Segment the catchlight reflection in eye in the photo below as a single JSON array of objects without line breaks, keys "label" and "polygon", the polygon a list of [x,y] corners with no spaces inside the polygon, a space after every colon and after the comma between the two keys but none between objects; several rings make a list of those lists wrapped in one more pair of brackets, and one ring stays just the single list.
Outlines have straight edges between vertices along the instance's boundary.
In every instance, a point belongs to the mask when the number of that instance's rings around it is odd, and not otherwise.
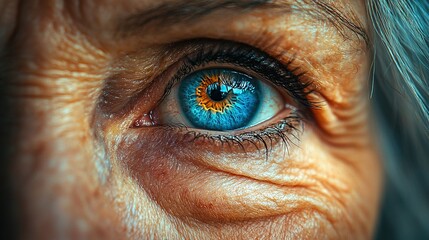
[{"label": "catchlight reflection in eye", "polygon": [[[161,118],[169,118],[166,121],[170,123],[182,124],[194,128],[218,131],[224,131],[248,128],[268,120],[277,114],[284,106],[283,100],[279,93],[272,87],[262,81],[243,73],[229,69],[204,69],[195,72],[187,76],[173,89],[173,93],[161,104]],[[175,101],[178,106],[173,106]],[[178,99],[170,99],[175,97]]]}]

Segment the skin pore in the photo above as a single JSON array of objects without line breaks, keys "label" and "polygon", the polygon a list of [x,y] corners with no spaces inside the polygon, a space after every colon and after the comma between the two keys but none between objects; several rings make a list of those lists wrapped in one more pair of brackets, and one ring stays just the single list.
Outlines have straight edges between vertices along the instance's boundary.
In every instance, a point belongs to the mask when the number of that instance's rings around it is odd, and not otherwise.
[{"label": "skin pore", "polygon": [[[212,4],[209,12],[203,5],[176,1],[116,0],[64,1],[5,1],[0,1],[0,42],[2,70],[0,76],[8,116],[3,123],[10,148],[7,157],[10,167],[9,181],[21,237],[35,239],[57,238],[158,239],[367,239],[372,236],[377,215],[381,181],[381,163],[371,132],[368,84],[371,54],[364,37],[320,11],[320,6],[310,1],[273,1],[268,5],[261,3],[245,7],[245,3]],[[269,145],[266,150],[262,143],[223,143],[209,138],[189,139],[182,129],[160,127],[146,119],[149,113],[155,112],[169,83],[186,57],[204,49],[216,49],[225,46],[245,45],[263,51],[291,69],[299,68],[302,81],[311,82],[311,93],[306,96],[318,105],[307,110],[297,130],[285,133],[291,142],[265,140]],[[322,1],[365,30],[368,24],[363,1]],[[134,127],[138,119],[149,123],[142,127]],[[229,64],[208,63],[215,68]],[[258,125],[252,130],[262,130]]]}]

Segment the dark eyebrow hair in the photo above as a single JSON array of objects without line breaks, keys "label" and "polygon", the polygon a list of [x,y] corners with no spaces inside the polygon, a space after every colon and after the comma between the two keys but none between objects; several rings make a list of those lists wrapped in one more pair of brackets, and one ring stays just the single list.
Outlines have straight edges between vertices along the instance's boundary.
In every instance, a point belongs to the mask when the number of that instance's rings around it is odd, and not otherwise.
[{"label": "dark eyebrow hair", "polygon": [[[235,10],[243,12],[251,10],[264,8],[269,9],[280,9],[290,13],[292,6],[284,1],[276,2],[269,0],[201,0],[197,1],[183,0],[162,4],[138,13],[127,18],[123,24],[119,28],[121,33],[127,33],[142,29],[155,22],[161,25],[167,26],[180,22],[187,22],[192,20],[196,20],[215,11],[224,9]],[[337,8],[323,1],[317,0],[305,0],[314,6],[313,8],[306,7],[302,10],[309,12],[310,15],[319,20],[327,20],[331,25],[335,27],[344,38],[349,39],[347,31],[354,33],[357,38],[364,41],[368,47],[369,41],[369,37],[362,24],[354,15],[348,17]]]}]

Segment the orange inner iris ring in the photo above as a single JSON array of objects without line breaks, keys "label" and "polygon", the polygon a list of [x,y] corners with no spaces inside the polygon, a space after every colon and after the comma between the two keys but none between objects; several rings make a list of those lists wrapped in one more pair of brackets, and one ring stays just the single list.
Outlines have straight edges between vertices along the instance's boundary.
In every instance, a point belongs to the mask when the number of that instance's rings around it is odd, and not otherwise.
[{"label": "orange inner iris ring", "polygon": [[213,100],[208,94],[207,91],[208,87],[213,84],[219,84],[219,87],[222,86],[223,80],[222,82],[221,76],[217,75],[213,75],[209,76],[206,75],[201,81],[200,85],[196,88],[196,94],[197,98],[196,99],[199,105],[200,106],[204,108],[204,110],[208,111],[212,111],[214,113],[218,112],[220,113],[224,113],[228,108],[232,107],[233,102],[232,101],[233,94],[229,93],[228,94],[224,100],[218,101]]}]

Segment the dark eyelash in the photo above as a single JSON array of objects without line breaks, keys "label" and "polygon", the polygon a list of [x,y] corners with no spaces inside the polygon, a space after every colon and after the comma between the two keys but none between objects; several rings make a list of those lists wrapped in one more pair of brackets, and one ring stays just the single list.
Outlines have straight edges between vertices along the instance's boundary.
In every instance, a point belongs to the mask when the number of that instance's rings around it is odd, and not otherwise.
[{"label": "dark eyelash", "polygon": [[[232,145],[237,145],[245,154],[247,149],[252,147],[259,151],[263,150],[267,161],[275,143],[275,142],[279,141],[283,144],[285,152],[288,152],[291,144],[296,145],[293,140],[298,141],[300,140],[299,136],[304,130],[304,126],[302,118],[298,112],[293,112],[291,115],[270,126],[260,130],[256,130],[243,133],[236,135],[214,135],[191,130],[186,126],[181,124],[160,126],[160,128],[170,133],[169,136],[178,139],[183,142],[189,142],[194,143],[200,140],[203,141],[209,141],[211,146],[219,146],[216,144],[220,143],[220,147],[223,149],[226,144],[229,148]],[[171,131],[179,131],[180,136],[171,135]],[[184,134],[180,132],[185,132]]]},{"label": "dark eyelash", "polygon": [[238,145],[246,154],[246,148],[243,144],[247,142],[253,146],[260,152],[260,147],[263,147],[265,154],[266,159],[268,159],[269,154],[273,147],[273,141],[280,140],[287,151],[289,146],[293,142],[290,138],[290,136],[299,141],[299,137],[295,134],[301,134],[303,130],[304,126],[300,116],[295,115],[291,115],[282,120],[277,123],[262,130],[252,131],[237,135],[211,135],[203,133],[192,131],[187,131],[187,136],[191,135],[192,137],[191,141],[195,141],[201,138],[210,140],[214,142],[220,142],[222,145],[226,143],[229,145],[230,143]]},{"label": "dark eyelash", "polygon": [[317,107],[317,103],[309,100],[307,96],[312,92],[312,82],[304,82],[300,79],[305,75],[305,72],[298,73],[299,68],[289,69],[289,67],[293,62],[295,58],[291,58],[286,64],[281,64],[277,59],[258,49],[241,43],[236,43],[227,41],[203,40],[198,40],[206,42],[203,44],[196,44],[198,50],[185,58],[184,63],[177,72],[170,83],[167,86],[166,91],[162,99],[169,94],[172,86],[178,81],[193,71],[196,67],[203,66],[208,63],[227,63],[250,70],[264,77],[275,85],[286,90],[289,95],[302,106],[308,108],[313,108]]}]

